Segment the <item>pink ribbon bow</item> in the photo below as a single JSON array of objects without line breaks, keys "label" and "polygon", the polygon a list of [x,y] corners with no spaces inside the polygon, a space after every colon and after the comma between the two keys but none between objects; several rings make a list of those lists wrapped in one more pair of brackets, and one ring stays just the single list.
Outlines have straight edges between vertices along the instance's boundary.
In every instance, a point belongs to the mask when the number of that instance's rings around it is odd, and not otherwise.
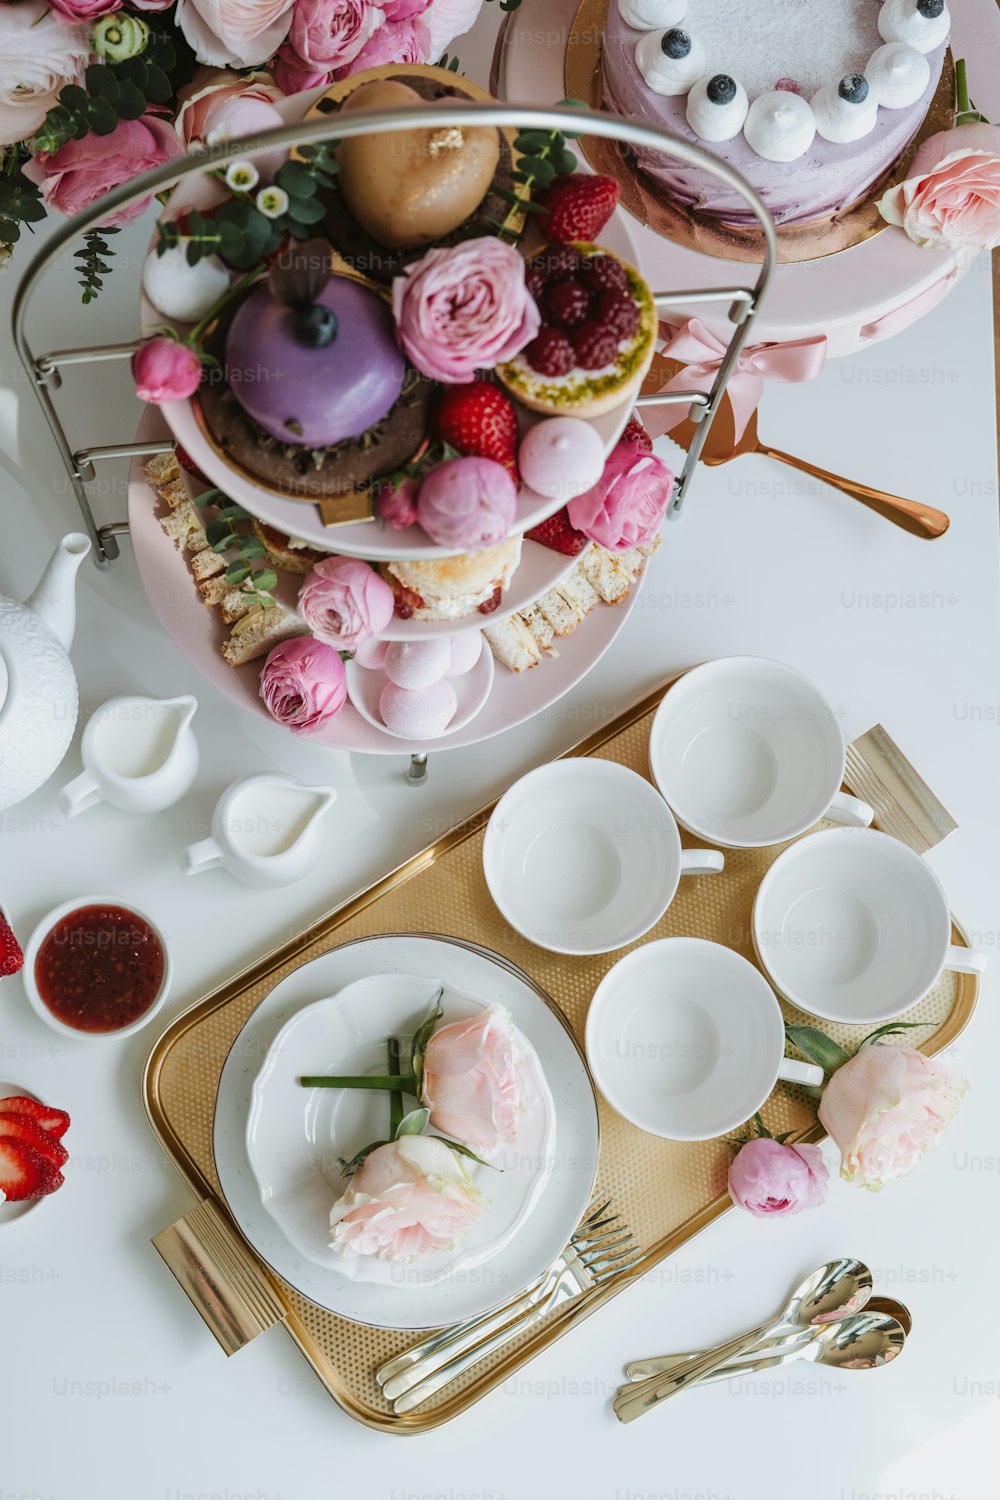
[{"label": "pink ribbon bow", "polygon": [[[751,415],[759,403],[765,378],[794,384],[816,378],[824,366],[827,350],[826,336],[819,336],[782,343],[764,343],[748,346],[741,352],[726,388],[732,409],[737,442],[741,438]],[[685,366],[662,387],[662,391],[681,390],[710,391],[728,346],[697,318],[691,318],[677,328],[665,322],[660,324],[660,334],[666,341],[661,353],[666,357],[683,362]],[[679,405],[644,408],[642,418],[653,437],[668,433],[688,417],[688,407]]]}]

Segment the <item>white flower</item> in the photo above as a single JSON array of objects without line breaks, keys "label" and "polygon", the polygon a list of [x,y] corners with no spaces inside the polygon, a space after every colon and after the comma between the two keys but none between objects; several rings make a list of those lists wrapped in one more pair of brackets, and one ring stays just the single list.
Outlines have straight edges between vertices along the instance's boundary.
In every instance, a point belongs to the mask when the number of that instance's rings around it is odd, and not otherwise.
[{"label": "white flower", "polygon": [[53,15],[42,0],[23,0],[18,5],[0,4],[0,147],[27,139],[40,127],[63,85],[80,82],[88,60],[90,47],[86,32],[82,27],[65,24]]},{"label": "white flower", "polygon": [[225,175],[226,184],[234,191],[249,192],[259,183],[259,171],[250,161],[240,160],[230,164]]},{"label": "white flower", "polygon": [[288,194],[278,186],[272,186],[260,191],[255,201],[257,209],[266,217],[270,219],[276,219],[280,217],[288,210],[289,204]]}]

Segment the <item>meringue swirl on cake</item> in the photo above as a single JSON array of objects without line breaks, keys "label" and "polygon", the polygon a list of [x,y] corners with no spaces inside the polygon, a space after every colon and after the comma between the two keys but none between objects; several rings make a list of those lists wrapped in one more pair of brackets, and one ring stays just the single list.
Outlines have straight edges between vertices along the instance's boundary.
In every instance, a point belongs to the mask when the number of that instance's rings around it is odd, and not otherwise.
[{"label": "meringue swirl on cake", "polygon": [[687,0],[618,0],[619,13],[626,24],[638,30],[658,30],[673,27],[683,19],[687,8]]},{"label": "meringue swirl on cake", "polygon": [[637,44],[635,54],[638,67],[648,87],[655,92],[665,96],[686,94],[705,73],[706,61],[704,50],[699,40],[680,28],[673,28],[665,31],[644,33]]},{"label": "meringue swirl on cake", "polygon": [[811,102],[817,131],[825,140],[839,144],[849,143],[865,137],[875,127],[878,107],[876,99],[863,75],[848,75],[835,85],[827,84],[814,95]]},{"label": "meringue swirl on cake", "polygon": [[890,109],[908,108],[921,98],[930,80],[930,66],[924,53],[907,43],[893,42],[881,46],[872,55],[864,72],[872,92],[880,106]]},{"label": "meringue swirl on cake", "polygon": [[744,134],[748,143],[761,159],[778,162],[793,161],[804,155],[812,144],[816,134],[816,123],[812,108],[807,100],[788,90],[771,90],[759,96],[751,103],[744,126]]},{"label": "meringue swirl on cake", "polygon": [[746,91],[742,84],[728,75],[719,73],[700,80],[689,92],[687,102],[687,119],[692,129],[701,139],[712,142],[727,141],[739,134],[747,117],[749,103]]},{"label": "meringue swirl on cake", "polygon": [[878,19],[879,32],[885,41],[908,43],[924,54],[930,52],[947,41],[951,26],[951,17],[944,0],[884,0]]}]

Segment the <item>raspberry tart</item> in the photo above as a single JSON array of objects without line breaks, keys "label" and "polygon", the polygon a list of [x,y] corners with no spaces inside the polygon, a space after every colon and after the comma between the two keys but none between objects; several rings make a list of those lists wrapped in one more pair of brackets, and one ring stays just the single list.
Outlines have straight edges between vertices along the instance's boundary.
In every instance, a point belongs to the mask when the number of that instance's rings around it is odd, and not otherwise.
[{"label": "raspberry tart", "polygon": [[579,242],[547,247],[531,258],[527,273],[528,286],[539,308],[542,322],[537,335],[515,358],[497,367],[496,376],[525,407],[545,413],[583,417],[597,417],[636,395],[651,364],[657,333],[657,316],[651,291],[636,269],[612,251],[592,243]]}]

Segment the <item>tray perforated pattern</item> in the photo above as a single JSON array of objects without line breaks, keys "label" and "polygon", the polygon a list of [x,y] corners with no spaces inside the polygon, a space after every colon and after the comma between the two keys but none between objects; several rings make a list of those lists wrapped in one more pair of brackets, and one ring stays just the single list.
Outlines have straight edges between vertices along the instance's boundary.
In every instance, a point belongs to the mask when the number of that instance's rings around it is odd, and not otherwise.
[{"label": "tray perforated pattern", "polygon": [[[221,1197],[212,1151],[213,1108],[220,1073],[233,1040],[266,991],[301,963],[349,940],[384,932],[430,932],[460,937],[497,951],[521,967],[561,1008],[581,1042],[589,1000],[598,982],[625,950],[592,958],[567,958],[538,949],[514,932],[494,908],[481,872],[484,813],[435,844],[432,860],[423,854],[318,925],[316,932],[262,963],[174,1023],[158,1044],[147,1083],[149,1113],[166,1146],[196,1189]],[[457,1414],[550,1339],[607,1300],[607,1290],[570,1303],[514,1346],[491,1358],[414,1414],[399,1419],[382,1399],[372,1373],[387,1358],[409,1346],[418,1336],[366,1328],[330,1314],[271,1276],[288,1311],[287,1326],[331,1394],[357,1419],[393,1432],[419,1431]],[[729,1205],[724,1189],[730,1151],[724,1141],[675,1144],[646,1135],[620,1118],[600,1100],[602,1143],[597,1178],[646,1251],[644,1266],[648,1270]],[[761,850],[726,852],[726,870],[718,876],[684,878],[671,908],[645,940],[683,933],[723,942],[753,960],[749,921],[758,881],[781,848]],[[928,1030],[907,1033],[907,1043],[934,1052],[961,1028],[975,1001],[975,980],[948,972],[906,1019],[922,1021]],[[647,744],[655,702],[623,716],[624,727],[607,726],[594,752],[648,775]],[[770,1129],[809,1131],[819,1139],[812,1102],[801,1092],[779,1084],[765,1108]],[[849,1048],[869,1029],[822,1025]],[[788,1020],[811,1020],[786,1006]],[[686,846],[698,842],[682,834]]]}]

